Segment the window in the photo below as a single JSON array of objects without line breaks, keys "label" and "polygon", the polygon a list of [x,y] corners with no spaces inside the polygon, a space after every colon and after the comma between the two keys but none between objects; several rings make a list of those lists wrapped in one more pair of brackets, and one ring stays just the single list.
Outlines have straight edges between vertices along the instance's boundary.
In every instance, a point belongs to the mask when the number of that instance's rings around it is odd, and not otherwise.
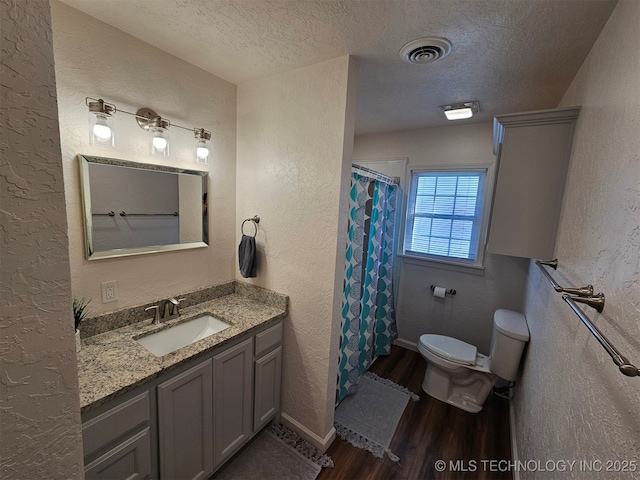
[{"label": "window", "polygon": [[413,171],[408,201],[403,251],[405,255],[473,265],[480,264],[482,259],[480,238],[483,225],[484,194],[487,174],[487,169],[467,169],[463,170]]}]

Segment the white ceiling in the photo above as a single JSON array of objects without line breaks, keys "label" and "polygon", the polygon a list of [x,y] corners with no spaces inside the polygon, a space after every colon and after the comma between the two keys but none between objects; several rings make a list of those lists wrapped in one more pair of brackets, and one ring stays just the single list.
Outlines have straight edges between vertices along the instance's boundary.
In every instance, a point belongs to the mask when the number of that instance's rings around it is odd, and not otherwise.
[{"label": "white ceiling", "polygon": [[[497,114],[557,107],[560,99],[598,36],[615,5],[614,0],[234,0],[61,0],[67,4],[230,82],[238,84],[349,54],[357,60],[359,69],[356,134],[430,127],[448,124],[438,105],[471,100],[480,101],[480,114],[465,122],[488,122]],[[435,63],[417,66],[402,63],[397,53],[409,41],[426,36],[446,37],[454,44],[450,55]]]}]

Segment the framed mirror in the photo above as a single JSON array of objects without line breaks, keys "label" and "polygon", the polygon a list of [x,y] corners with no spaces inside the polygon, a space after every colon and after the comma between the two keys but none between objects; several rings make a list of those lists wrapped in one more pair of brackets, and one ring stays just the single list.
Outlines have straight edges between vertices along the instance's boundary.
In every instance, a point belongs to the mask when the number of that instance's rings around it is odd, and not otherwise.
[{"label": "framed mirror", "polygon": [[93,260],[206,247],[208,243],[208,222],[207,199],[208,175],[204,172],[79,154],[79,158],[85,235],[85,255],[88,260]]}]

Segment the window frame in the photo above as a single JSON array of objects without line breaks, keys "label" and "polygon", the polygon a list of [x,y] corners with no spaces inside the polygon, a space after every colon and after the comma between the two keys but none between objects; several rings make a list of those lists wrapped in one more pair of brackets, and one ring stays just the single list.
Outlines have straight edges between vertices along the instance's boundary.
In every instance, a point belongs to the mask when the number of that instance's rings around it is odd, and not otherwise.
[{"label": "window frame", "polygon": [[[453,165],[430,166],[411,168],[408,174],[406,198],[404,204],[404,214],[402,218],[401,237],[398,246],[398,255],[406,259],[422,262],[434,263],[458,267],[463,267],[475,269],[484,269],[484,264],[490,215],[490,210],[494,192],[493,188],[495,172],[495,164],[471,164],[467,165]],[[477,247],[475,260],[415,252],[405,249],[405,243],[413,221],[411,210],[415,204],[415,192],[416,175],[423,173],[450,173],[471,172],[474,171],[484,171],[485,175],[484,184],[484,191],[477,235]]]}]

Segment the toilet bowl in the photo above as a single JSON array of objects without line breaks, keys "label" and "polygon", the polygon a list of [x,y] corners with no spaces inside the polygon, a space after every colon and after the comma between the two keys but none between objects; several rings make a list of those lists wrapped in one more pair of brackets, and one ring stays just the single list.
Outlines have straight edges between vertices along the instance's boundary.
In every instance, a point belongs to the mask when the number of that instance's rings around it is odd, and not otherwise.
[{"label": "toilet bowl", "polygon": [[432,397],[472,413],[481,411],[484,403],[493,386],[499,378],[511,381],[515,379],[524,347],[529,339],[529,332],[525,317],[520,313],[499,308],[494,315],[490,355],[486,356],[478,352],[476,347],[455,338],[433,334],[422,335],[417,348],[427,361],[427,367],[422,386],[423,390]]}]

